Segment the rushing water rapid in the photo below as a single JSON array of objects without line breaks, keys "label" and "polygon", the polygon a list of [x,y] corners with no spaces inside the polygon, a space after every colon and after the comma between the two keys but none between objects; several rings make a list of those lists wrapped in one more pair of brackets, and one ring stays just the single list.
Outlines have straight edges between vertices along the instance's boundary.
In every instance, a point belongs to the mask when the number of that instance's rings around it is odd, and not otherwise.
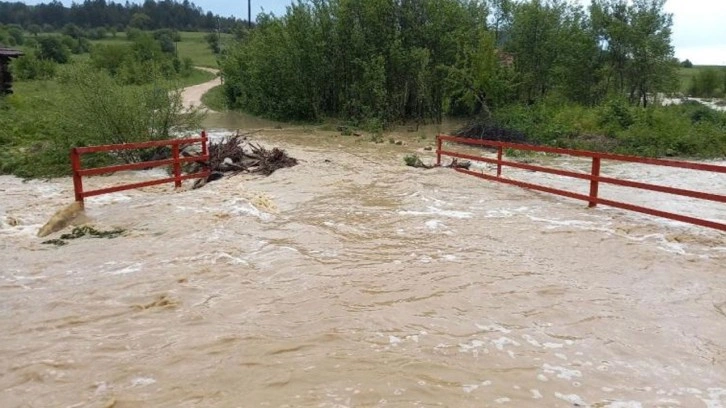
[{"label": "rushing water rapid", "polygon": [[[167,185],[87,199],[87,215],[97,229],[125,228],[128,234],[114,239],[77,239],[62,247],[43,245],[35,233],[52,213],[73,200],[71,180],[27,181],[0,176],[0,407],[503,407],[723,407],[726,400],[726,234],[606,208],[588,210],[582,203],[467,177],[447,169],[419,170],[401,165],[407,147],[375,146],[348,138],[317,137],[270,130],[260,137],[284,148],[302,164],[266,177],[238,176],[217,181],[199,190],[174,191]],[[647,173],[633,165],[611,165],[610,174],[689,183],[680,173]],[[91,188],[157,176],[159,172],[132,172],[88,179]],[[725,221],[723,205],[701,209],[686,201],[683,209]],[[690,183],[703,183],[713,191],[726,191],[726,179],[705,181],[696,173]],[[521,172],[558,185],[564,180]],[[587,163],[565,162],[574,169]]]}]

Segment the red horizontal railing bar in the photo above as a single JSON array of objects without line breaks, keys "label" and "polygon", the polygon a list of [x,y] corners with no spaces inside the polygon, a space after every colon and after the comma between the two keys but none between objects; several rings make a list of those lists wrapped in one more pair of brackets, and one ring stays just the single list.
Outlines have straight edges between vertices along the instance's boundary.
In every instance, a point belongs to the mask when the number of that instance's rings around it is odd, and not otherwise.
[{"label": "red horizontal railing bar", "polygon": [[[161,140],[133,143],[72,148],[70,154],[75,195],[75,200],[83,206],[85,197],[97,196],[104,194],[169,183],[173,182],[176,188],[182,187],[182,180],[196,179],[208,177],[212,173],[208,170],[196,173],[182,176],[181,164],[185,163],[196,162],[204,163],[209,161],[209,154],[207,146],[208,139],[206,131],[202,131],[201,137],[195,138]],[[83,169],[81,156],[88,153],[107,152],[149,148],[161,146],[171,146],[171,158],[137,163],[132,163],[96,168]],[[128,170],[146,169],[161,166],[172,166],[173,176],[162,179],[158,179],[88,191],[83,192],[83,176],[89,176],[105,174]],[[194,144],[201,142],[201,155],[181,157],[181,146]]]},{"label": "red horizontal railing bar", "polygon": [[483,146],[509,148],[519,150],[532,151],[575,156],[580,157],[598,158],[626,162],[638,163],[681,168],[706,171],[720,173],[726,173],[726,166],[671,160],[658,159],[608,153],[540,146],[474,139],[463,138],[444,135],[439,135],[440,140],[463,144]]},{"label": "red horizontal railing bar", "polygon": [[191,144],[204,141],[204,138],[191,138],[187,139],[179,139],[133,143],[129,143],[110,145],[105,145],[73,148],[80,154],[125,150],[141,149],[146,148],[164,146],[186,144]]},{"label": "red horizontal railing bar", "polygon": [[[97,168],[80,170],[78,174],[82,176],[93,176],[121,171],[134,170],[171,165],[175,163],[174,158],[168,159],[119,165]],[[206,156],[197,156],[183,157],[179,158],[178,163],[184,163],[202,161],[206,162],[210,159],[208,155]]]},{"label": "red horizontal railing bar", "polygon": [[594,202],[612,207],[633,211],[669,219],[724,231],[726,231],[726,224],[668,212],[653,209],[615,201],[593,197],[586,195],[524,182],[490,175],[476,172],[469,170],[457,168],[456,171],[487,180],[513,185],[520,187],[562,196],[589,202]]},{"label": "red horizontal railing bar", "polygon": [[163,179],[159,179],[113,187],[89,191],[85,191],[81,194],[84,198],[89,197],[110,193],[146,187],[174,182],[178,180],[182,181],[185,180],[197,178],[204,178],[209,176],[210,172],[201,172],[197,173],[178,177],[172,177]]},{"label": "red horizontal railing bar", "polygon": [[[690,190],[663,186],[647,183],[618,179],[609,177],[597,176],[569,171],[528,164],[502,160],[501,165],[563,176],[592,181],[593,180],[603,183],[635,188],[701,199],[718,202],[726,203],[726,195],[713,194]],[[479,161],[497,165],[499,161],[495,159],[465,154],[442,150],[440,154],[475,161]]]},{"label": "red horizontal railing bar", "polygon": [[[564,170],[557,169],[522,163],[502,160],[500,165],[519,168],[528,170],[537,171],[558,175],[588,180],[594,179],[591,175]],[[440,154],[475,161],[479,161],[494,164],[499,164],[500,162],[496,159],[482,157],[454,152],[446,151],[442,150]]]}]

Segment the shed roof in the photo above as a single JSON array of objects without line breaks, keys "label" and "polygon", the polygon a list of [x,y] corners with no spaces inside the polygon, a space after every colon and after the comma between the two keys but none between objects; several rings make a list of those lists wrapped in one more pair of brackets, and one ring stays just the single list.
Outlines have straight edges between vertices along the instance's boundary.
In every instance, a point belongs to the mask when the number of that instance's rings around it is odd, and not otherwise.
[{"label": "shed roof", "polygon": [[11,58],[23,56],[25,54],[21,51],[17,50],[8,48],[4,48],[0,47],[0,57],[7,57]]}]

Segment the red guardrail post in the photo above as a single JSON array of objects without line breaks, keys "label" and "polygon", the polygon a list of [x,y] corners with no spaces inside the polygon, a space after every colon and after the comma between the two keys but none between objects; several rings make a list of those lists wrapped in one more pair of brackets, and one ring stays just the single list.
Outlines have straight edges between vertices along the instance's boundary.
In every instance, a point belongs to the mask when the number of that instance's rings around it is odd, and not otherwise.
[{"label": "red guardrail post", "polygon": [[77,148],[71,148],[70,158],[72,166],[73,176],[73,180],[75,196],[75,201],[80,203],[81,208],[85,207],[84,206],[84,202],[83,191],[82,178],[80,174],[81,166],[80,154],[78,152]]},{"label": "red guardrail post", "polygon": [[181,178],[181,166],[179,161],[180,151],[178,142],[172,142],[172,156],[174,161],[173,166],[173,170],[175,181],[175,187],[179,189],[182,185]]},{"label": "red guardrail post", "polygon": [[207,144],[208,138],[207,134],[205,130],[202,130],[201,135],[202,142],[201,140],[202,148],[202,156],[206,156],[208,153],[208,149]]},{"label": "red guardrail post", "polygon": [[590,193],[589,195],[590,199],[588,207],[592,208],[597,206],[597,202],[599,186],[599,181],[601,162],[601,158],[594,156],[592,159],[591,179],[590,186]]},{"label": "red guardrail post", "polygon": [[437,141],[437,157],[436,166],[441,166],[441,160],[442,142],[441,135],[437,135],[436,139]]},{"label": "red guardrail post", "polygon": [[497,177],[501,177],[502,171],[502,166],[503,150],[503,146],[499,145],[501,146],[498,146],[497,155]]}]

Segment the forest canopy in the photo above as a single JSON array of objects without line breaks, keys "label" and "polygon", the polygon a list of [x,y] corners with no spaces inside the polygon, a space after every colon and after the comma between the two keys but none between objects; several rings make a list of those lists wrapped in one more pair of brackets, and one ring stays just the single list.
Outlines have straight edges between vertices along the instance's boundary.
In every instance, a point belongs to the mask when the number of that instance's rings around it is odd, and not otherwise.
[{"label": "forest canopy", "polygon": [[314,120],[329,116],[386,123],[399,120],[440,121],[444,115],[485,116],[493,109],[513,104],[534,104],[544,100],[559,100],[593,107],[613,97],[633,106],[648,106],[656,94],[674,92],[678,87],[671,37],[672,16],[663,10],[665,0],[593,0],[589,6],[558,0],[301,0],[292,4],[283,16],[259,15],[255,30],[227,50],[222,64],[227,102],[231,107],[281,119]]},{"label": "forest canopy", "polygon": [[141,29],[158,29],[167,28],[179,30],[215,30],[219,28],[227,29],[240,21],[232,17],[225,18],[206,12],[188,0],[180,2],[169,0],[156,1],[146,0],[140,4],[128,2],[123,4],[104,0],[85,0],[81,2],[75,2],[69,7],[65,7],[60,1],[54,0],[49,2],[31,6],[20,2],[0,2],[0,24],[18,24],[30,32],[58,30],[67,25],[73,24],[83,28],[104,28],[123,31],[129,26]]}]

